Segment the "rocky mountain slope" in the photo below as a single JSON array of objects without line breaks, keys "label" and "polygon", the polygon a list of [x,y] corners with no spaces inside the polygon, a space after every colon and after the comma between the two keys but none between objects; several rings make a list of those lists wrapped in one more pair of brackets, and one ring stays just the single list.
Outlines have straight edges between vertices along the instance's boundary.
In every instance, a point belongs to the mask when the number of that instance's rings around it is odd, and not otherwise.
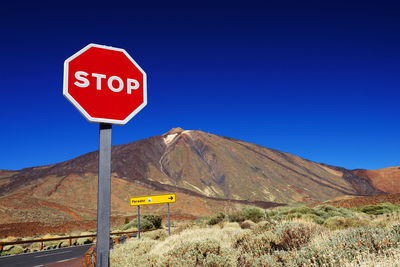
[{"label": "rocky mountain slope", "polygon": [[[290,154],[270,149],[242,141],[198,131],[186,131],[176,128],[161,136],[156,136],[124,145],[114,146],[112,150],[112,171],[119,178],[156,190],[179,191],[201,196],[206,196],[226,199],[271,201],[283,203],[312,200],[326,200],[341,195],[371,195],[379,193],[370,180],[345,169],[312,162]],[[6,195],[21,187],[32,184],[45,177],[52,176],[64,178],[72,174],[84,178],[86,173],[97,174],[98,152],[92,152],[71,160],[54,165],[23,169],[2,180],[0,187],[0,195]],[[57,189],[56,185],[53,190]]]},{"label": "rocky mountain slope", "polygon": [[359,169],[352,171],[357,175],[366,178],[371,181],[372,185],[379,190],[389,193],[400,193],[400,167],[390,167],[381,169],[373,170],[369,170]]},{"label": "rocky mountain slope", "polygon": [[[169,192],[178,192],[178,201],[174,206],[175,213],[182,215],[201,216],[240,205],[252,203],[264,207],[274,206],[278,203],[311,202],[325,201],[343,195],[376,195],[383,192],[373,184],[371,179],[345,169],[314,162],[289,154],[242,141],[199,131],[176,128],[160,136],[155,136],[127,144],[112,147],[112,211],[114,215],[122,214],[127,215],[136,212],[129,205],[129,197]],[[19,171],[0,171],[0,213],[1,223],[16,222],[25,217],[30,217],[29,221],[48,219],[53,221],[74,220],[95,219],[97,193],[97,173],[98,155],[97,150],[58,164],[23,169]],[[149,211],[163,210],[160,206],[149,207]]]}]

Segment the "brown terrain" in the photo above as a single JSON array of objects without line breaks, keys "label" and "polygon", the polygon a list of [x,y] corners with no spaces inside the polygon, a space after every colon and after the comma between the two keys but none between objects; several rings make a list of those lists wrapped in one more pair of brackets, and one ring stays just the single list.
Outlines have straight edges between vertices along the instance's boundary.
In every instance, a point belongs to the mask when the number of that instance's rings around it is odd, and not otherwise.
[{"label": "brown terrain", "polygon": [[[153,137],[122,145],[112,147],[112,180],[111,212],[114,226],[122,224],[126,217],[133,218],[137,210],[129,205],[129,197],[176,192],[178,201],[171,206],[172,219],[192,219],[211,215],[218,211],[230,212],[244,205],[254,205],[265,208],[292,203],[318,203],[344,195],[355,196],[377,195],[386,191],[374,184],[374,180],[358,172],[314,162],[286,153],[238,140],[199,131],[175,128],[163,135]],[[85,154],[74,159],[52,165],[28,168],[17,171],[0,170],[0,238],[9,235],[33,235],[50,232],[63,232],[76,229],[94,229],[96,224],[97,177],[98,151]],[[143,206],[142,213],[156,213],[165,215],[167,208],[163,205]]]},{"label": "brown terrain", "polygon": [[400,193],[400,167],[391,167],[387,168],[373,170],[366,170],[360,169],[352,171],[357,175],[364,177],[371,181],[372,185],[376,188],[384,192],[391,193]]},{"label": "brown terrain", "polygon": [[375,196],[352,196],[344,197],[326,201],[324,203],[334,206],[348,208],[367,205],[376,205],[381,203],[385,203],[400,204],[400,193],[396,193],[394,194],[383,194]]}]

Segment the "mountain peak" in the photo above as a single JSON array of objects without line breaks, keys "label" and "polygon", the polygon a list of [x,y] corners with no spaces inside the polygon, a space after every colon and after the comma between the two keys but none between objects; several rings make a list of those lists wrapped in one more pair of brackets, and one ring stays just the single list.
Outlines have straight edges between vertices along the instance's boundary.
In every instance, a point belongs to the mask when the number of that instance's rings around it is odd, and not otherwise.
[{"label": "mountain peak", "polygon": [[183,128],[178,127],[170,129],[167,133],[163,134],[163,136],[165,136],[175,134],[179,134],[183,132],[185,130],[181,129]]}]

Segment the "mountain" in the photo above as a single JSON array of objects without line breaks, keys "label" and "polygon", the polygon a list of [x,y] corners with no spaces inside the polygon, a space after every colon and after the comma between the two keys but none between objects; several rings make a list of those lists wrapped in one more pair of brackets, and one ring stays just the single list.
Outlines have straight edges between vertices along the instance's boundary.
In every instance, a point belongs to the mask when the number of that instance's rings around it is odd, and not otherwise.
[{"label": "mountain", "polygon": [[[177,192],[177,202],[173,206],[172,211],[175,216],[187,217],[206,216],[219,210],[226,211],[247,204],[251,204],[266,208],[289,203],[301,202],[312,203],[323,201],[344,195],[376,195],[383,192],[375,187],[372,180],[347,169],[314,162],[293,155],[235,139],[194,130],[184,130],[180,128],[175,128],[160,136],[156,136],[123,145],[112,146],[112,215],[118,218],[135,214],[135,209],[129,206],[129,197],[172,192]],[[94,151],[64,162],[51,165],[23,169],[19,171],[0,171],[0,224],[15,223],[22,221],[41,221],[45,220],[61,224],[72,220],[94,220],[96,215],[98,152]],[[154,205],[145,208],[150,212],[164,212],[165,207]]]},{"label": "mountain", "polygon": [[357,175],[365,178],[369,180],[374,187],[384,192],[389,193],[400,193],[400,167],[390,167],[386,168],[374,170],[370,170],[358,169],[352,172]]}]

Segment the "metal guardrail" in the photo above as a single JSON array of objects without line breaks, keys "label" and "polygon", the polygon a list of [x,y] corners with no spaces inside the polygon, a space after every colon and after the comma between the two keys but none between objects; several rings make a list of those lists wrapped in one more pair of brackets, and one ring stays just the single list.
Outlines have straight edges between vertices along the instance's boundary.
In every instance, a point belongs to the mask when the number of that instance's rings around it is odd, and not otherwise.
[{"label": "metal guardrail", "polygon": [[[5,242],[0,242],[0,252],[3,250],[4,246],[11,245],[34,243],[40,242],[39,250],[43,250],[43,244],[44,242],[61,240],[69,240],[69,246],[72,246],[72,240],[75,239],[91,237],[93,239],[98,235],[96,234],[88,234],[90,235],[70,236],[56,237],[52,238],[38,239],[24,240]],[[127,232],[118,232],[110,233],[110,236],[114,236],[117,235],[121,236],[127,235],[128,240],[130,238],[130,234],[136,234],[139,232],[137,231],[131,231]],[[118,244],[119,242],[119,237],[115,239],[115,243]],[[144,232],[151,231],[153,230],[148,230],[146,231],[141,231]]]}]

